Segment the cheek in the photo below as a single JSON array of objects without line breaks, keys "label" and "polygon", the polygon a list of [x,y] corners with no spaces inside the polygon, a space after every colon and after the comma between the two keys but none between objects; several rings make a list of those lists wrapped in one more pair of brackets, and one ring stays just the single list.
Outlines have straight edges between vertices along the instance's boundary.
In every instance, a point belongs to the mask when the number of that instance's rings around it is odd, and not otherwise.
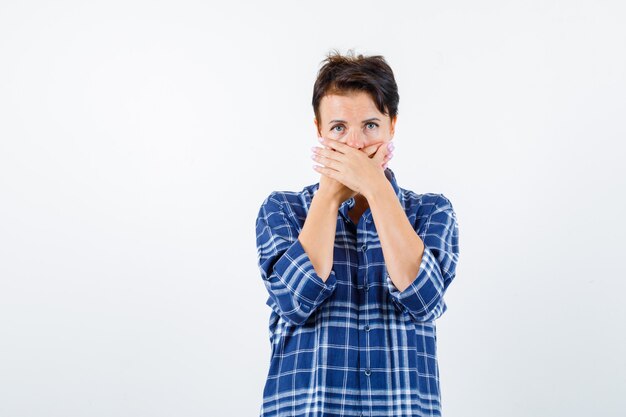
[{"label": "cheek", "polygon": [[338,132],[335,130],[331,131],[328,134],[329,137],[334,139],[336,140],[341,136],[341,132]]},{"label": "cheek", "polygon": [[367,131],[367,135],[368,141],[373,142],[379,142],[387,139],[388,135],[384,134],[384,131],[380,129],[374,129],[376,130],[371,130]]}]

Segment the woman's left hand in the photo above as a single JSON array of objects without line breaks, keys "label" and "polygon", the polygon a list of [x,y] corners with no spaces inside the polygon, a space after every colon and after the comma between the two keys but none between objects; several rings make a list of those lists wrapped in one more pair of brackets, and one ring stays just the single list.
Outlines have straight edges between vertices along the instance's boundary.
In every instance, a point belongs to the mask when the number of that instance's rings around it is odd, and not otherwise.
[{"label": "woman's left hand", "polygon": [[389,158],[384,158],[391,153],[388,146],[391,142],[381,143],[371,158],[365,153],[337,140],[326,138],[320,138],[321,143],[331,149],[318,148],[316,154],[318,155],[317,162],[324,166],[316,167],[317,171],[334,179],[342,183],[351,189],[361,194],[367,198],[379,184],[379,181],[387,181],[384,172],[383,164],[387,162]]}]

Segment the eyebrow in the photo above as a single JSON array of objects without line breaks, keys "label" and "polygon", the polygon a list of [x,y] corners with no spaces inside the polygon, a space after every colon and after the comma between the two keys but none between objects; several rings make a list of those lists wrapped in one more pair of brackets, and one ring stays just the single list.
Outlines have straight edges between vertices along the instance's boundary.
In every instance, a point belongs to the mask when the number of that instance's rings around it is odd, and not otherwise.
[{"label": "eyebrow", "polygon": [[[376,117],[371,117],[373,118],[366,119],[361,122],[364,123],[369,122],[375,120],[381,121],[380,120],[380,119]],[[336,119],[333,119],[327,124],[331,124],[337,122],[348,123],[344,120]]]}]

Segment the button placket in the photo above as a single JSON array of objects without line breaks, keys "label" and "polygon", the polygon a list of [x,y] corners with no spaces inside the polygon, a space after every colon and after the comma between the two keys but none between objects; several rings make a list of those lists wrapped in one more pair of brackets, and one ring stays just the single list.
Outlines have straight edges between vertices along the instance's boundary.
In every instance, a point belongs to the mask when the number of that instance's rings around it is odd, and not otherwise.
[{"label": "button placket", "polygon": [[[369,378],[372,372],[370,368],[366,366],[369,362],[369,332],[371,328],[369,324],[367,310],[363,313],[363,319],[364,325],[360,327],[362,332],[360,335],[361,345],[364,350],[361,355],[361,364],[366,365],[361,368],[363,372],[361,378]],[[368,245],[366,241],[357,242],[357,252],[360,252],[359,260],[363,265],[367,264],[367,253]],[[362,276],[363,282],[359,289],[363,290],[362,296],[364,301],[364,305],[368,305],[368,293],[370,286],[367,281],[367,277],[364,273]],[[367,221],[367,217],[362,222],[364,228]],[[361,415],[367,415],[369,414],[361,412]],[[366,384],[366,382],[362,380],[362,384]]]}]

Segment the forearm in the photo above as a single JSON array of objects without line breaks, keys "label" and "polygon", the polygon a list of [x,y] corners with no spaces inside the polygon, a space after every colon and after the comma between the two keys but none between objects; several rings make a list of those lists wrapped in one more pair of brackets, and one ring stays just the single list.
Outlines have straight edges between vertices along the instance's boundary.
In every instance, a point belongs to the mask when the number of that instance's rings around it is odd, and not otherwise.
[{"label": "forearm", "polygon": [[336,230],[336,226],[339,203],[329,196],[318,190],[313,197],[303,228],[298,237],[299,241],[309,257],[317,274],[318,274],[325,282],[330,274],[333,264],[333,253]]},{"label": "forearm", "polygon": [[368,202],[380,241],[388,274],[398,290],[403,291],[413,282],[418,273],[424,249],[424,243],[410,223],[390,183],[384,177],[380,182],[374,184],[366,197]]}]

